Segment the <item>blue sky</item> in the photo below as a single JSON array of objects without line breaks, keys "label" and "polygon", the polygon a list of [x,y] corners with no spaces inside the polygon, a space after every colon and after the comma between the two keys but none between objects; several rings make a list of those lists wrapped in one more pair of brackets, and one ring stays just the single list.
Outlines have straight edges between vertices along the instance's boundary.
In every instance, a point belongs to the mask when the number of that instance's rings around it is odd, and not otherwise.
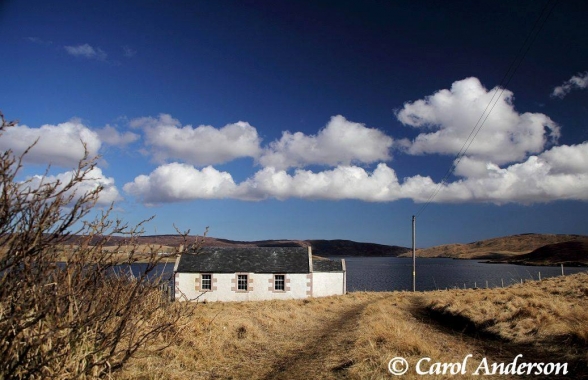
[{"label": "blue sky", "polygon": [[[557,2],[506,89],[497,87],[544,9],[551,9],[552,1],[427,2],[274,1],[5,1],[0,4],[0,43],[2,47],[0,108],[8,119],[19,119],[19,125],[0,138],[0,149],[20,151],[37,137],[40,141],[28,157],[22,178],[43,174],[45,165],[51,164],[50,178],[64,178],[82,154],[81,139],[102,159],[87,186],[105,185],[101,205],[115,201],[115,215],[133,224],[155,214],[146,234],[174,233],[173,225],[196,234],[210,226],[210,236],[239,240],[282,239],[341,239],[411,246],[411,216],[417,213],[417,244],[421,247],[528,232],[588,234],[588,53],[587,4],[582,1]],[[444,185],[438,186],[475,125],[492,99],[497,103],[472,144]],[[435,190],[437,194],[421,213],[421,207]]]}]

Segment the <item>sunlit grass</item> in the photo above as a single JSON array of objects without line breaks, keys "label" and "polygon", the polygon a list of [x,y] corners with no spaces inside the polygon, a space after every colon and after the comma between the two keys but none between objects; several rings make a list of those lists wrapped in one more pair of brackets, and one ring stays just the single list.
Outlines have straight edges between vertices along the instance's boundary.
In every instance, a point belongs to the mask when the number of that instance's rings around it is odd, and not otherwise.
[{"label": "sunlit grass", "polygon": [[[485,342],[465,339],[461,334],[448,332],[420,317],[419,308],[429,309],[460,316],[502,338],[506,342],[537,344],[539,348],[556,352],[567,358],[573,358],[578,346],[586,346],[588,334],[588,274],[579,274],[511,286],[507,288],[424,292],[355,292],[347,295],[303,300],[194,304],[195,314],[191,319],[180,321],[186,327],[170,347],[158,354],[135,358],[115,377],[122,379],[203,379],[220,378],[253,379],[264,378],[285,358],[307,350],[312,341],[343,314],[360,305],[360,312],[352,330],[338,331],[350,343],[342,348],[346,352],[328,352],[326,345],[322,354],[336,356],[340,363],[342,355],[347,363],[344,372],[335,372],[329,365],[309,370],[317,378],[338,378],[343,374],[351,378],[364,379],[389,378],[387,366],[389,360],[396,356],[404,356],[413,366],[421,357],[430,357],[437,361],[450,362],[461,361],[468,353],[478,360],[487,354],[484,348]],[[426,378],[446,378],[441,375]]]}]

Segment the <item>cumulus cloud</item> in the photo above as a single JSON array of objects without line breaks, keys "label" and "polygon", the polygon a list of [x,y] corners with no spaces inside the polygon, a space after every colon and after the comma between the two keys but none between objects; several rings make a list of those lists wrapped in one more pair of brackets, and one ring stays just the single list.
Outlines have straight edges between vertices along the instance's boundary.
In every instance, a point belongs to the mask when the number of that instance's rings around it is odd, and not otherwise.
[{"label": "cumulus cloud", "polygon": [[303,167],[314,164],[334,166],[341,165],[348,165],[352,163],[369,163],[390,160],[389,150],[393,144],[393,139],[377,129],[368,128],[363,124],[348,121],[345,117],[339,115],[331,118],[328,124],[315,135],[306,135],[300,132],[292,133],[284,131],[281,140],[272,142],[259,159],[259,163],[266,167],[273,167],[277,169],[286,169],[292,167]]},{"label": "cumulus cloud", "polygon": [[236,191],[236,186],[230,174],[225,172],[221,172],[209,166],[199,170],[188,164],[171,163],[157,167],[150,175],[140,175],[132,182],[128,183],[123,186],[124,191],[138,198],[146,204],[152,204],[199,199],[216,199],[233,197]]},{"label": "cumulus cloud", "polygon": [[144,131],[146,143],[151,149],[155,162],[164,162],[170,159],[178,159],[194,165],[201,166],[224,163],[242,157],[258,157],[260,150],[260,139],[255,128],[248,123],[241,121],[233,124],[229,124],[219,129],[209,126],[200,126],[195,128],[190,125],[182,126],[180,122],[167,114],[161,114],[158,118],[146,117],[135,119],[130,122],[131,127],[140,128]]},{"label": "cumulus cloud", "polygon": [[[110,205],[111,203],[121,199],[119,192],[114,184],[115,180],[104,176],[100,168],[95,167],[88,172],[84,180],[66,192],[66,195],[74,194],[74,200],[90,192],[96,190],[100,185],[103,188],[99,194],[98,205]],[[59,181],[60,185],[57,189],[63,189],[65,185],[71,181],[74,175],[74,171],[69,171],[52,176],[41,176],[37,175],[29,178],[25,185],[34,189],[39,187],[43,184],[49,184]]]},{"label": "cumulus cloud", "polygon": [[52,164],[68,168],[77,166],[78,162],[84,157],[84,142],[90,157],[97,156],[101,145],[101,141],[97,133],[84,126],[79,120],[74,119],[57,125],[44,125],[39,128],[30,128],[25,125],[18,125],[3,131],[0,141],[0,150],[5,151],[11,149],[15,154],[20,155],[36,141],[37,143],[24,158],[25,162],[40,164]]},{"label": "cumulus cloud", "polygon": [[292,174],[272,167],[263,168],[252,176],[239,184],[235,183],[231,175],[209,167],[199,170],[190,165],[174,163],[161,166],[149,175],[142,175],[124,186],[125,191],[148,204],[205,199],[217,199],[230,198],[250,201],[271,198],[282,200],[291,198],[336,200],[353,199],[371,202],[388,202],[400,199],[411,199],[416,202],[426,202],[434,191],[439,190],[433,201],[441,203],[487,202],[496,204],[515,203],[526,204],[564,199],[588,201],[588,142],[579,145],[555,147],[539,155],[531,156],[523,162],[502,167],[489,161],[480,161],[470,158],[460,161],[455,172],[464,178],[440,186],[429,177],[417,175],[399,180],[394,170],[382,162],[371,172],[356,166],[338,166],[330,170],[316,172],[299,169]]},{"label": "cumulus cloud", "polygon": [[563,174],[584,174],[588,173],[588,142],[583,142],[585,143],[570,146],[564,145],[555,147],[541,154],[540,158],[548,162],[552,173]]},{"label": "cumulus cloud", "polygon": [[584,89],[588,88],[588,71],[586,72],[577,74],[571,78],[567,81],[566,81],[560,86],[555,87],[551,95],[553,97],[557,97],[562,99],[570,92],[574,89]]},{"label": "cumulus cloud", "polygon": [[[411,103],[406,103],[396,114],[399,122],[423,131],[411,142],[405,140],[403,144],[409,154],[417,155],[434,153],[443,154],[457,154],[468,139],[472,130],[479,120],[481,115],[487,116],[486,108],[496,94],[503,90],[497,87],[489,91],[485,89],[477,78],[470,77],[453,83],[450,89],[443,89],[428,97]],[[549,141],[556,142],[560,133],[560,127],[546,115],[539,113],[518,113],[513,106],[513,93],[505,89],[495,106],[467,152],[468,156],[481,160],[488,160],[498,164],[502,164],[524,160],[528,155],[543,151]]]},{"label": "cumulus cloud", "polygon": [[357,199],[367,201],[392,201],[401,197],[401,189],[394,171],[382,162],[371,174],[361,167],[353,166],[339,166],[331,170],[322,171],[317,173],[307,170],[296,170],[292,176],[285,171],[269,167],[263,169],[255,174],[253,178],[247,180],[238,186],[241,191],[240,195],[253,199],[274,198],[282,200],[290,198],[339,200],[344,199]]},{"label": "cumulus cloud", "polygon": [[526,204],[559,200],[588,200],[588,166],[584,165],[588,160],[588,142],[579,145],[555,147],[539,155],[529,157],[526,161],[501,168],[497,164],[485,163],[485,171],[479,170],[472,176],[442,186],[434,202],[489,202],[500,204],[512,202]]},{"label": "cumulus cloud", "polygon": [[285,199],[292,198],[315,199],[359,199],[369,201],[387,201],[399,198],[400,187],[394,171],[382,163],[371,174],[362,168],[354,166],[341,166],[331,170],[316,173],[305,170],[297,170],[293,176],[284,171],[269,167],[262,169],[252,177],[237,185],[230,174],[226,172],[221,172],[209,166],[201,170],[185,164],[174,163],[160,166],[149,175],[137,176],[134,181],[124,185],[123,190],[149,204],[199,199],[215,199],[230,198],[244,200],[260,200],[268,198]]},{"label": "cumulus cloud", "polygon": [[138,140],[140,137],[139,135],[131,132],[120,133],[117,129],[107,124],[104,128],[96,130],[96,132],[103,143],[110,145],[122,147]]}]

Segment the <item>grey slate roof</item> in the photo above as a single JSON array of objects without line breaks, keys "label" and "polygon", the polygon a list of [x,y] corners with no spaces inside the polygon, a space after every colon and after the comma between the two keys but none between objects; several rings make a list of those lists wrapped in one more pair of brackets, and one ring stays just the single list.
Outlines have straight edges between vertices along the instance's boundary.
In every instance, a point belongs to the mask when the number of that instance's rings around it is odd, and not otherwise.
[{"label": "grey slate roof", "polygon": [[[215,247],[204,247],[199,249],[197,254],[186,253],[181,255],[176,272],[201,273],[234,273],[238,272],[257,273],[309,273],[308,252],[307,248],[299,247],[259,247],[237,248]],[[313,260],[313,271],[318,272],[331,272],[342,271],[342,261],[324,260]]]},{"label": "grey slate roof", "polygon": [[308,253],[307,248],[299,247],[264,247],[236,248],[204,247],[199,250],[198,254],[182,254],[178,265],[177,272],[224,273],[246,272],[253,273],[309,273]]},{"label": "grey slate roof", "polygon": [[313,271],[316,272],[333,272],[342,271],[343,269],[341,260],[313,260]]}]

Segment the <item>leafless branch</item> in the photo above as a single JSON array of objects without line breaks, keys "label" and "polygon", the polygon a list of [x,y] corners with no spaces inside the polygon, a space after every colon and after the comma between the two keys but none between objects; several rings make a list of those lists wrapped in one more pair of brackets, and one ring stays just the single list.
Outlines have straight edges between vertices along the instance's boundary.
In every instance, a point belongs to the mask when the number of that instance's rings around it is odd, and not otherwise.
[{"label": "leafless branch", "polygon": [[[19,156],[10,151],[0,153],[0,379],[75,378],[102,378],[121,368],[140,349],[161,349],[170,343],[163,338],[180,334],[179,320],[191,312],[186,303],[170,303],[160,289],[160,282],[168,280],[156,273],[161,258],[154,248],[141,252],[137,239],[148,219],[132,228],[120,220],[111,218],[112,206],[88,221],[101,192],[101,186],[82,194],[80,184],[90,179],[90,173],[96,164],[96,158],[89,157],[87,151],[72,173],[71,179],[63,182],[48,180],[47,171],[39,183],[17,180],[26,152]],[[145,270],[133,276],[117,275],[141,259]],[[124,255],[121,243],[113,249],[105,249],[115,234],[126,237]],[[6,129],[15,126],[17,122],[7,121],[0,111],[0,137]]]}]

